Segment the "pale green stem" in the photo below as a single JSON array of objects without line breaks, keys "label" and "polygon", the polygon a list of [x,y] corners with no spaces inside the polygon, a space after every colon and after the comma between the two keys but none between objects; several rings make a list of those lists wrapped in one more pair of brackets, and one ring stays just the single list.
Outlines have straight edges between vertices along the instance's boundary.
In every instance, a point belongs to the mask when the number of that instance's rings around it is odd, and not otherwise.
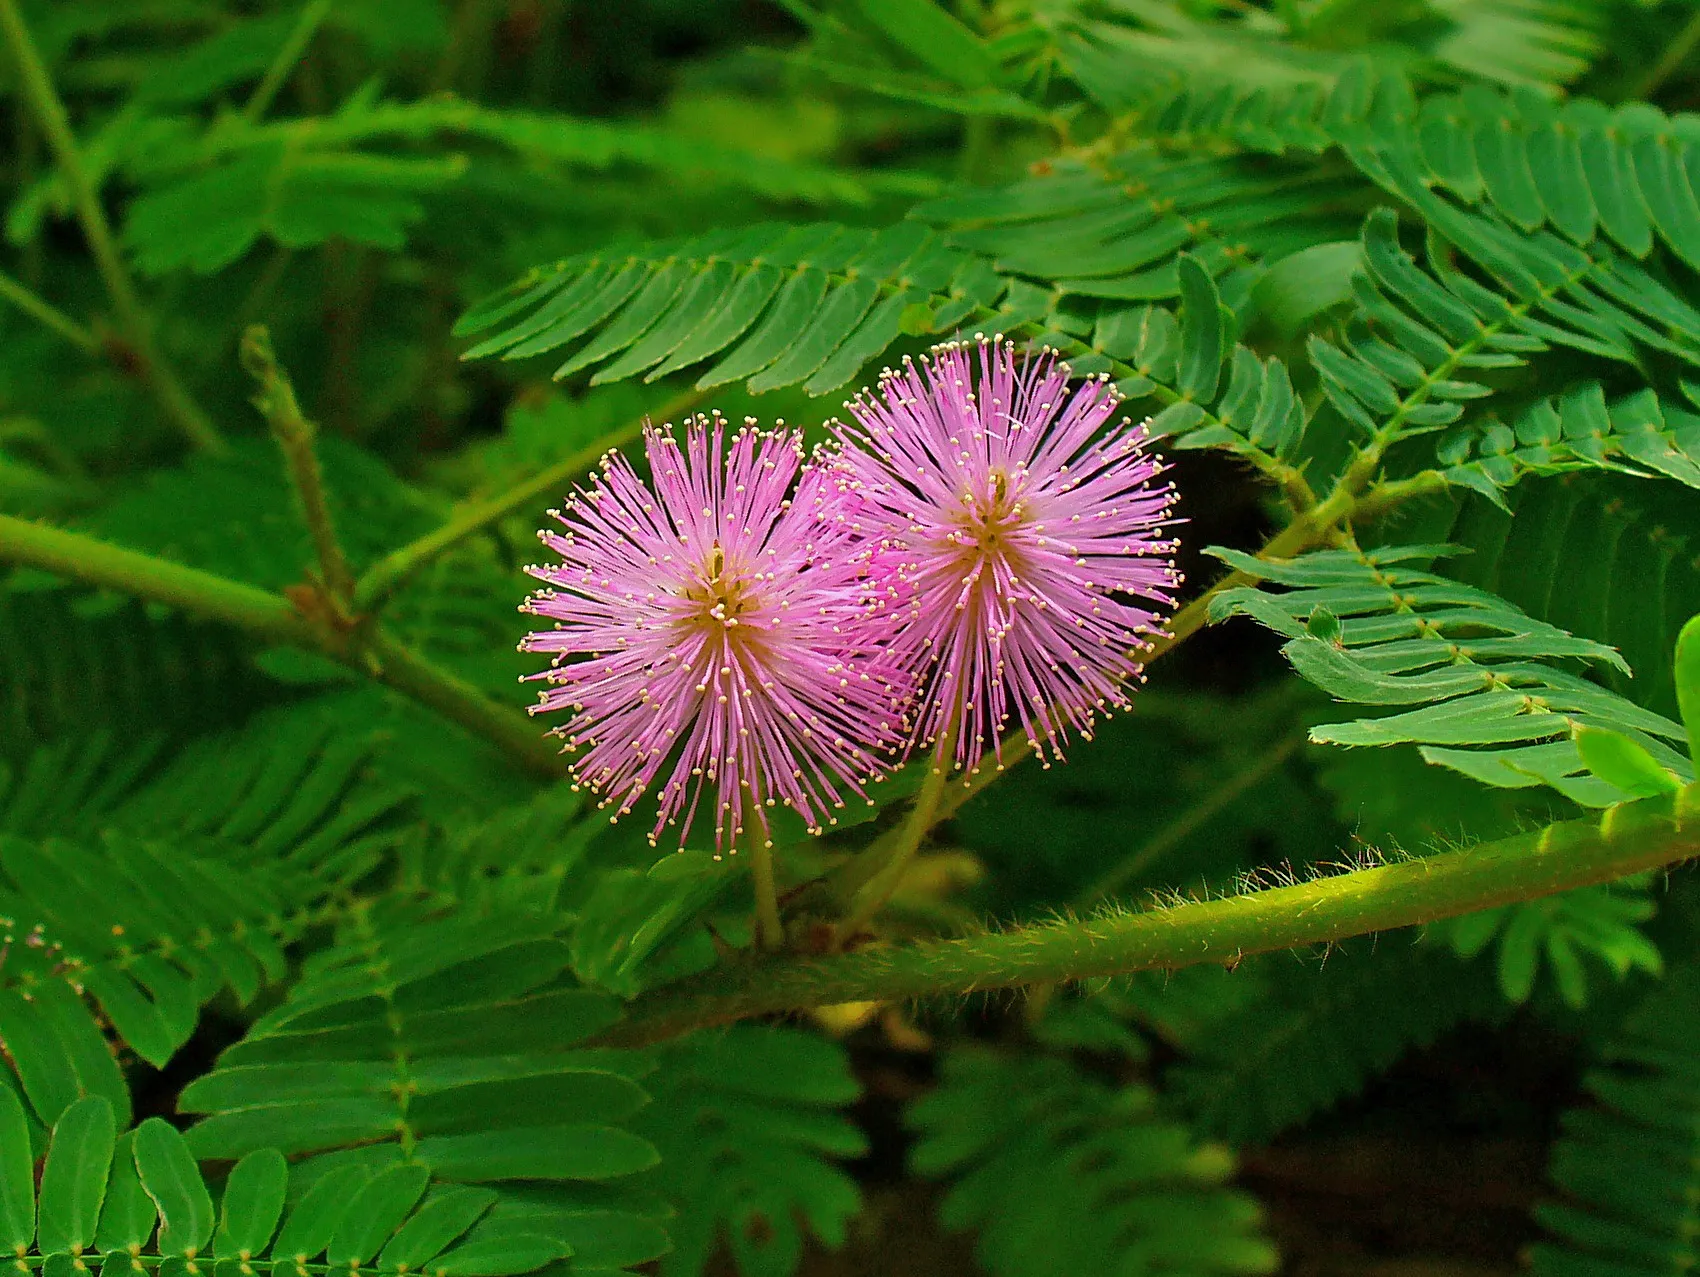
[{"label": "pale green stem", "polygon": [[267,69],[261,81],[243,108],[242,116],[248,123],[256,123],[264,116],[319,28],[332,9],[331,0],[313,0],[301,13],[282,46]]},{"label": "pale green stem", "polygon": [[1334,942],[1551,895],[1671,865],[1700,854],[1700,783],[1679,791],[1609,809],[1603,816],[1568,822],[1463,850],[1325,877],[1293,886],[1136,912],[1113,912],[1090,920],[1071,919],[957,939],[898,945],[876,945],[810,960],[749,958],[642,997],[629,1006],[627,1020],[599,1038],[597,1044],[638,1045],[753,1016],[853,1001],[891,1001],[1078,980],[1209,963],[1230,965],[1249,954]]},{"label": "pale green stem", "polygon": [[311,626],[283,596],[193,568],[105,543],[93,538],[0,514],[0,559],[172,606],[195,615],[231,624],[271,641],[310,648],[320,647]]},{"label": "pale green stem", "polygon": [[0,300],[7,301],[54,333],[90,355],[97,356],[103,354],[100,342],[86,327],[78,323],[21,283],[0,271]]},{"label": "pale green stem", "polygon": [[767,951],[777,951],[784,946],[784,931],[779,909],[772,849],[760,830],[756,829],[747,849],[751,859],[752,880],[755,904],[755,934],[758,947]]},{"label": "pale green stem", "polygon": [[73,533],[0,514],[0,560],[35,567],[72,579],[161,603],[200,616],[230,624],[269,641],[318,652],[433,709],[500,748],[516,763],[539,775],[558,777],[565,772],[559,756],[525,716],[494,701],[379,630],[364,627],[340,628],[307,618],[286,598],[266,590]]},{"label": "pale green stem", "polygon": [[169,419],[197,446],[214,452],[226,447],[221,434],[188,393],[155,344],[151,323],[120,255],[97,190],[84,164],[64,106],[17,8],[16,0],[0,0],[0,32],[12,53],[24,94],[56,158],[96,265],[110,297],[123,335],[131,347],[140,375]]},{"label": "pale green stem", "polygon": [[[566,488],[569,484],[586,473],[606,452],[623,447],[640,437],[644,420],[628,423],[505,492],[467,508],[438,529],[394,551],[373,565],[358,581],[353,594],[356,611],[369,612],[379,608],[410,577],[446,551],[502,519]],[[664,406],[659,416],[664,421],[693,407],[704,395],[693,391]]]},{"label": "pale green stem", "polygon": [[837,931],[841,941],[852,940],[863,931],[896,890],[928,832],[937,821],[939,806],[951,775],[957,736],[955,730],[948,730],[940,738],[933,752],[930,766],[894,841],[890,845],[879,868],[852,896],[847,917]]}]

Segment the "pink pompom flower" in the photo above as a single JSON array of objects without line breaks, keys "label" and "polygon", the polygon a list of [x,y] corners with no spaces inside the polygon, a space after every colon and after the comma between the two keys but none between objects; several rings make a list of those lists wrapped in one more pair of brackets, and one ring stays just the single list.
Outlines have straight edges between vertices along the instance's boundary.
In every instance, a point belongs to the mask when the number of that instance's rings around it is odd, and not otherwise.
[{"label": "pink pompom flower", "polygon": [[848,406],[856,424],[836,426],[839,449],[831,465],[843,502],[838,515],[862,537],[868,562],[887,565],[909,608],[895,655],[921,682],[915,741],[936,743],[940,764],[975,769],[1014,720],[1039,752],[1058,752],[1072,731],[1089,740],[1097,715],[1128,705],[1127,688],[1140,679],[1142,655],[1159,634],[1181,578],[1172,561],[1176,543],[1166,536],[1176,495],[1147,446],[1145,427],[1111,423],[1121,399],[1103,377],[1069,388],[1070,370],[1048,351],[1029,358],[1010,342],[981,338],[936,347],[932,355],[883,373],[876,391],[860,393]]},{"label": "pink pompom flower", "polygon": [[566,741],[573,777],[625,814],[660,777],[653,840],[682,817],[681,846],[705,790],[713,792],[717,847],[734,849],[750,823],[770,842],[767,809],[788,803],[814,831],[883,770],[878,756],[903,742],[912,680],[886,653],[897,621],[878,582],[847,548],[854,533],[822,512],[837,494],[819,470],[806,464],[800,434],[759,431],[751,419],[726,443],[726,422],[717,416],[688,421],[682,445],[669,427],[644,431],[649,484],[618,453],[604,457],[600,473],[553,516],[563,529],[538,534],[561,562],[526,569],[544,584],[521,609],[555,623],[525,638],[521,650],[554,653],[552,667],[526,677],[550,684],[530,712],[571,714],[554,732]]}]

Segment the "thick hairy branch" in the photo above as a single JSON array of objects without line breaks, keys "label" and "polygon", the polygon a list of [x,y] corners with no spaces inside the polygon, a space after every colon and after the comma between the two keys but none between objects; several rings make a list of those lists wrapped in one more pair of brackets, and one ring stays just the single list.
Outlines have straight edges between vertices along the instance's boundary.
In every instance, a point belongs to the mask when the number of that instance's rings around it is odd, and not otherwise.
[{"label": "thick hairy branch", "polygon": [[603,1037],[606,1044],[636,1045],[751,1016],[854,1001],[881,1001],[976,992],[1210,963],[1233,963],[1245,955],[1341,940],[1550,895],[1673,864],[1700,854],[1700,789],[1700,782],[1677,792],[1611,808],[1600,818],[1558,823],[1533,832],[1460,850],[1249,894],[913,945],[884,945],[806,961],[749,958],[635,1001],[625,1021]]}]

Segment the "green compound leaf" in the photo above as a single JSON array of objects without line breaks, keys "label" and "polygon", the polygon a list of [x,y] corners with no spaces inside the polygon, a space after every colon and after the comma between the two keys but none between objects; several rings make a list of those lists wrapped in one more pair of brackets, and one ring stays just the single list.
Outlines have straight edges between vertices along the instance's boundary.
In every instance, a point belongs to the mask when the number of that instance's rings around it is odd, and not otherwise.
[{"label": "green compound leaf", "polygon": [[1160,1113],[1154,1093],[1139,1085],[1108,1086],[1062,1059],[999,1056],[983,1049],[960,1048],[946,1057],[940,1086],[910,1110],[921,1136],[910,1157],[915,1173],[952,1182],[941,1207],[941,1222],[951,1230],[976,1229],[979,1261],[996,1277],[1075,1277],[1084,1273],[1184,1271],[1201,1275],[1273,1273],[1279,1265],[1275,1247],[1261,1234],[1261,1210],[1250,1197],[1229,1187],[1234,1161],[1227,1148],[1202,1142],[1186,1127]]},{"label": "green compound leaf", "polygon": [[1577,1009],[1587,1004],[1592,993],[1589,971],[1602,965],[1620,983],[1636,970],[1656,977],[1665,969],[1661,953],[1639,926],[1656,912],[1644,876],[1610,884],[1582,888],[1546,898],[1472,913],[1436,925],[1435,930],[1461,957],[1473,957],[1498,939],[1497,974],[1500,991],[1508,1003],[1519,1006],[1533,995],[1544,964],[1565,1004]]},{"label": "green compound leaf", "polygon": [[1694,1115],[1700,1111],[1700,1057],[1693,1049],[1693,1028],[1700,1019],[1700,967],[1692,962],[1675,970],[1630,1015],[1583,1081],[1592,1100],[1563,1113],[1563,1134],[1553,1151],[1548,1174],[1564,1198],[1536,1208],[1536,1217],[1553,1238],[1532,1248],[1533,1272],[1539,1277],[1580,1277],[1584,1274],[1609,1273],[1617,1277],[1657,1277],[1683,1271],[1693,1253],[1693,1205],[1700,1192],[1700,1169],[1692,1156]]},{"label": "green compound leaf", "polygon": [[675,1250],[660,1261],[663,1277],[698,1277],[723,1241],[744,1277],[791,1277],[801,1261],[807,1233],[832,1250],[844,1245],[849,1222],[862,1205],[858,1187],[838,1162],[865,1154],[866,1140],[841,1110],[860,1094],[843,1047],[815,1034],[782,1027],[737,1026],[694,1034],[662,1049],[651,1085],[656,1099],[637,1124],[661,1153],[661,1162],[645,1181],[676,1204],[679,1213],[671,1227]]},{"label": "green compound leaf", "polygon": [[[1289,588],[1279,592],[1249,586],[1226,591],[1211,602],[1212,618],[1248,614],[1289,639],[1281,650],[1301,676],[1343,702],[1383,708],[1382,715],[1314,726],[1309,736],[1315,742],[1347,746],[1419,745],[1425,760],[1457,770],[1482,783],[1503,788],[1549,787],[1585,806],[1606,806],[1635,797],[1629,790],[1587,770],[1574,735],[1583,727],[1605,728],[1625,736],[1685,784],[1693,775],[1689,762],[1672,745],[1683,740],[1682,727],[1566,669],[1566,662],[1587,661],[1627,671],[1617,651],[1531,617],[1494,594],[1410,566],[1453,552],[1453,546],[1388,546],[1368,551],[1319,551],[1276,564],[1234,551],[1209,551],[1243,572]],[[1319,607],[1339,618],[1338,638],[1328,642],[1311,635],[1306,626]]]},{"label": "green compound leaf", "polygon": [[697,382],[703,388],[747,379],[756,391],[801,384],[808,394],[824,394],[849,381],[900,336],[903,316],[919,303],[932,307],[938,331],[947,333],[966,318],[986,312],[1002,297],[1007,283],[975,254],[948,246],[940,236],[912,221],[876,232],[830,224],[807,226],[758,225],[739,232],[715,232],[686,241],[648,245],[622,255],[585,254],[541,269],[469,311],[456,328],[463,336],[493,332],[466,352],[465,358],[525,359],[585,339],[579,350],[556,370],[557,377],[603,362],[593,381],[643,375],[650,379],[720,356]]}]

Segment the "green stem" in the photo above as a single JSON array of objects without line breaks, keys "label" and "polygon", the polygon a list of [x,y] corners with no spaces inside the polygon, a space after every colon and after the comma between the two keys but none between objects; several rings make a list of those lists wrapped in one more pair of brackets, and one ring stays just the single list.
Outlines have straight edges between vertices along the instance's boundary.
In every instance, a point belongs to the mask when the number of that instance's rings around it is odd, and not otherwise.
[{"label": "green stem", "polygon": [[315,446],[316,428],[302,413],[288,375],[277,362],[268,331],[263,325],[253,325],[245,332],[239,351],[241,362],[260,387],[253,402],[266,419],[279,444],[317,555],[323,584],[337,603],[346,610],[353,598],[354,576],[338,540],[328,505]]},{"label": "green stem", "polygon": [[84,353],[95,356],[102,355],[101,343],[91,332],[21,283],[0,271],[0,300],[6,300],[57,335],[80,348]]},{"label": "green stem", "polygon": [[760,836],[759,829],[749,843],[755,904],[755,931],[757,944],[760,949],[771,952],[780,950],[784,944],[784,931],[779,909],[772,850],[766,839]]},{"label": "green stem", "polygon": [[559,779],[567,772],[558,747],[524,714],[486,696],[475,687],[438,666],[381,630],[374,631],[362,650],[376,666],[375,670],[357,656],[344,662],[374,675],[379,681],[467,729],[470,733],[492,743],[514,762],[539,777]]},{"label": "green stem", "polygon": [[[931,764],[900,829],[877,870],[852,896],[847,917],[838,930],[840,940],[852,940],[862,932],[895,891],[928,832],[938,820],[938,811],[951,774],[957,736],[953,729],[942,734],[932,753]],[[866,855],[875,853],[872,847]]]},{"label": "green stem", "polygon": [[295,25],[264,74],[263,78],[243,108],[241,117],[249,123],[257,123],[265,114],[331,9],[331,0],[313,0],[300,14]]},{"label": "green stem", "polygon": [[194,401],[154,343],[151,324],[120,255],[98,193],[84,163],[65,110],[14,0],[0,0],[0,31],[14,58],[23,92],[55,156],[94,259],[143,380],[167,416],[197,446],[214,452],[226,446],[216,427]]},{"label": "green stem", "polygon": [[1250,765],[1229,776],[1190,808],[1165,825],[1130,855],[1111,868],[1076,898],[1073,908],[1084,911],[1118,892],[1170,851],[1192,837],[1197,831],[1253,787],[1277,771],[1297,749],[1303,738],[1294,735],[1256,757]]},{"label": "green stem", "polygon": [[1608,809],[1603,817],[1567,822],[1464,850],[1326,877],[1288,887],[1084,920],[1072,919],[958,939],[903,945],[880,945],[806,961],[755,959],[734,963],[636,1000],[626,1021],[598,1039],[601,1044],[637,1045],[748,1017],[851,1001],[889,1001],[1093,978],[1210,963],[1233,964],[1245,955],[1332,942],[1551,895],[1670,865],[1700,854],[1700,783],[1683,790]]},{"label": "green stem", "polygon": [[1372,485],[1355,503],[1352,516],[1355,520],[1372,518],[1413,498],[1446,492],[1452,485],[1440,471],[1426,470],[1406,479],[1385,481]]},{"label": "green stem", "polygon": [[543,776],[560,776],[563,770],[558,754],[524,716],[484,696],[481,692],[380,631],[319,624],[300,613],[289,599],[266,590],[73,533],[0,514],[0,559],[156,602],[241,628],[269,641],[320,653],[359,673],[376,679],[493,743],[518,764]]},{"label": "green stem", "polygon": [[[381,607],[403,583],[440,555],[498,521],[557,492],[590,469],[608,451],[626,446],[640,436],[644,421],[638,420],[621,427],[518,485],[494,497],[467,508],[443,526],[381,558],[357,582],[353,594],[355,610],[369,613]],[[704,395],[693,391],[665,405],[660,414],[662,421],[692,408]]]},{"label": "green stem", "polygon": [[270,641],[318,650],[322,647],[310,623],[281,595],[193,568],[15,517],[0,514],[0,559],[45,570],[66,577],[175,607],[196,615],[234,625]]}]

